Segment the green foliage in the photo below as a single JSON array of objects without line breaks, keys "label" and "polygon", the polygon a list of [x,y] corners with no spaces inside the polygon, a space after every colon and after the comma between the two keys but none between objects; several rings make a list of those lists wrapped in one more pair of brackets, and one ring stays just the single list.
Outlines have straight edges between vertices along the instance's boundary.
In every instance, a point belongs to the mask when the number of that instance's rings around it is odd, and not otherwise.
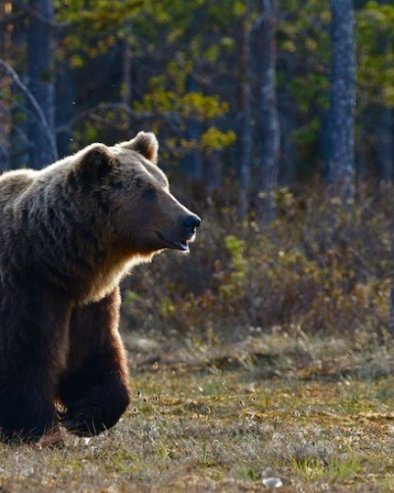
[{"label": "green foliage", "polygon": [[230,255],[230,262],[229,271],[225,273],[223,272],[217,274],[216,278],[219,283],[219,292],[221,301],[226,304],[234,301],[234,300],[244,296],[246,291],[247,285],[246,283],[247,267],[246,261],[244,257],[245,253],[245,242],[234,235],[225,236],[224,246]]},{"label": "green foliage", "polygon": [[195,92],[190,92],[180,95],[173,91],[157,87],[155,83],[152,91],[145,94],[143,100],[135,103],[134,107],[138,111],[150,111],[159,114],[164,114],[167,112],[175,112],[180,116],[184,118],[192,117],[198,120],[202,120],[211,119],[223,115],[228,109],[228,104],[221,101],[218,96],[206,96],[201,93]]},{"label": "green foliage", "polygon": [[[240,85],[243,79],[242,56],[242,32],[245,27],[251,31],[251,125],[253,129],[252,162],[259,163],[259,72],[261,67],[258,25],[261,19],[261,2],[224,0],[162,0],[53,0],[58,26],[56,30],[57,48],[55,53],[61,81],[66,69],[70,69],[70,92],[74,92],[77,103],[70,112],[67,101],[59,101],[60,114],[64,109],[69,121],[62,123],[79,147],[91,142],[91,138],[111,142],[128,137],[132,131],[145,127],[159,131],[164,156],[173,162],[190,151],[201,154],[202,162],[210,152],[229,149],[229,166],[238,169],[241,145],[233,147],[241,120]],[[283,0],[277,3],[277,90],[284,149],[284,162],[291,151],[292,175],[301,180],[320,173],[323,156],[321,143],[326,144],[326,128],[324,124],[329,101],[329,81],[331,57],[330,30],[330,4],[325,0]],[[356,116],[365,133],[362,152],[366,155],[368,169],[376,167],[370,156],[377,155],[375,133],[379,133],[379,126],[375,124],[380,108],[394,108],[394,7],[391,2],[361,0],[356,3],[357,95]],[[24,74],[27,56],[25,39],[22,34],[15,46],[4,48],[19,73]],[[15,32],[25,33],[26,27],[22,1],[11,5],[15,16]],[[125,101],[130,114],[123,111],[95,110],[100,104],[123,103],[125,94],[130,94],[130,101]],[[130,50],[131,78],[128,83],[123,76],[123,56],[126,46]],[[93,113],[84,114],[91,107]]]},{"label": "green foliage", "polygon": [[236,140],[236,136],[235,132],[231,130],[227,131],[222,131],[215,127],[211,127],[201,135],[201,145],[204,150],[208,152],[212,151],[216,151],[230,146],[234,144]]},{"label": "green foliage", "polygon": [[329,73],[330,51],[329,28],[330,18],[329,3],[319,0],[310,0],[301,6],[299,1],[286,0],[280,10],[283,15],[278,25],[279,35],[279,57],[292,63],[300,63],[302,68],[291,78],[279,71],[279,87],[287,86],[293,97],[298,110],[304,117],[302,125],[295,130],[294,139],[301,152],[306,148],[310,152],[310,146],[317,140],[320,129],[320,117],[315,116],[328,108],[329,100],[328,92],[329,86]]},{"label": "green foliage", "polygon": [[[294,77],[289,78],[279,70],[279,87],[289,85],[300,114],[304,116],[302,124],[295,130],[294,139],[301,156],[310,155],[321,131],[321,113],[328,108],[329,98],[329,87],[330,47],[329,30],[330,18],[329,3],[321,0],[310,0],[302,4],[297,0],[285,0],[280,6],[280,22],[278,23],[279,57],[288,63],[299,63],[302,68]],[[364,6],[356,10],[357,86],[358,94],[357,99],[359,103],[356,108],[357,116],[361,115],[366,109],[378,105],[394,107],[394,6],[388,3],[366,2]]]},{"label": "green foliage", "polygon": [[[189,2],[152,0],[145,2],[134,0],[109,2],[101,0],[93,0],[86,2],[55,2],[58,20],[68,26],[60,50],[57,55],[59,59],[67,60],[72,69],[80,72],[88,70],[92,60],[102,58],[119,48],[119,43],[127,43],[132,51],[132,63],[134,68],[144,57],[149,56],[151,66],[157,65],[156,56],[157,46],[163,47],[158,71],[154,69],[148,79],[144,79],[143,88],[138,98],[134,97],[130,104],[143,120],[148,118],[150,128],[161,133],[162,155],[169,158],[179,157],[192,149],[207,154],[232,146],[236,139],[234,130],[222,128],[221,121],[229,114],[230,105],[221,95],[189,87],[191,74],[195,77],[199,70],[216,70],[222,54],[234,51],[234,39],[222,31],[210,39],[206,35],[216,23],[227,23],[226,29],[241,15],[242,1],[235,5],[227,1],[212,3],[205,0],[193,0]],[[88,123],[84,118],[74,131],[80,146],[91,141],[92,136],[97,140],[107,140],[100,137],[109,125],[119,133],[129,126],[127,115],[107,109],[98,111],[99,117]],[[190,122],[197,122],[202,125],[195,136],[188,135],[187,128]],[[118,97],[125,93],[122,83],[114,87]],[[168,133],[169,124],[176,127],[176,132]],[[195,21],[201,18],[206,19],[203,24]],[[95,133],[91,126],[97,127]],[[186,36],[187,42],[182,41]]]},{"label": "green foliage", "polygon": [[[167,119],[175,119],[183,122],[183,130],[188,121],[192,120],[202,122],[208,122],[213,119],[223,116],[228,110],[228,104],[222,101],[216,96],[210,96],[195,92],[186,92],[180,94],[172,90],[167,90],[158,86],[156,81],[154,81],[152,91],[145,94],[141,101],[135,102],[134,107],[137,112],[143,113],[147,111],[157,116],[157,120],[158,126],[166,126]],[[178,154],[191,149],[200,148],[207,153],[219,150],[233,145],[236,139],[234,131],[223,131],[215,126],[210,126],[204,132],[200,134],[198,140],[190,140],[183,138],[177,140],[172,137],[167,138],[167,148],[174,150],[178,147]]]},{"label": "green foliage", "polygon": [[74,27],[78,27],[82,29],[87,28],[92,31],[103,32],[124,26],[125,21],[141,9],[145,2],[141,0],[114,0],[109,2],[108,0],[54,0],[54,4],[59,21],[72,24]]},{"label": "green foliage", "polygon": [[371,104],[382,103],[387,106],[394,107],[394,6],[387,4],[380,4],[376,2],[368,2],[364,9],[360,10],[358,14],[357,21],[358,30],[357,35],[359,60],[358,69],[358,85],[360,94],[360,98],[364,104]]}]

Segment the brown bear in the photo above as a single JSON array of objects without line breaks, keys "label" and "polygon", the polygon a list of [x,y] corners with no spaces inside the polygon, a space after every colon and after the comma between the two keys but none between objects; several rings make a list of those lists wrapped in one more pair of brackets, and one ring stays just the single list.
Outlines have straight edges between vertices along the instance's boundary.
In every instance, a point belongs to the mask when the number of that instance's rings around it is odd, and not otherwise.
[{"label": "brown bear", "polygon": [[8,172],[0,176],[0,427],[2,438],[9,439],[15,437],[26,440],[36,440],[60,422],[70,431],[81,436],[95,435],[115,425],[129,404],[128,371],[123,347],[118,330],[120,297],[119,282],[135,264],[150,260],[154,254],[167,249],[186,251],[200,223],[200,218],[178,202],[170,192],[167,177],[156,165],[158,146],[155,134],[140,132],[133,140],[108,147],[102,144],[93,144],[77,153],[39,171],[23,170]]}]

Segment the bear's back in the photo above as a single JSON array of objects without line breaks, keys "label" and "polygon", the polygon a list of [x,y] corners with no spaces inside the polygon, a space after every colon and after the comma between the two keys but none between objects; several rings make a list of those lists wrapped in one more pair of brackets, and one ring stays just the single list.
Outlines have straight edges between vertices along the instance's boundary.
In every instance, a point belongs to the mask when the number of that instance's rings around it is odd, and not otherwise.
[{"label": "bear's back", "polygon": [[35,171],[28,169],[20,169],[22,170],[9,171],[0,176],[0,211],[1,211],[14,200],[20,196],[32,183],[34,179]]}]

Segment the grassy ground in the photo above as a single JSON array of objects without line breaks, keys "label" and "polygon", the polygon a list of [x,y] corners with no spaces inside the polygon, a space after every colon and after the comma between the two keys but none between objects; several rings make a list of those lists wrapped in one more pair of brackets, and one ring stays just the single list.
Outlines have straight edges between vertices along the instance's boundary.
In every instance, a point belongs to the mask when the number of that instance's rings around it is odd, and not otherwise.
[{"label": "grassy ground", "polygon": [[301,334],[296,337],[274,335],[248,337],[241,343],[204,345],[195,341],[175,351],[146,340],[129,339],[128,343],[135,363],[132,382],[133,402],[127,413],[113,430],[97,438],[79,439],[68,434],[64,449],[35,450],[27,446],[0,446],[0,492],[17,491],[107,491],[201,492],[212,491],[266,491],[263,480],[270,477],[279,478],[284,485],[276,491],[287,492],[332,491],[388,492],[394,490],[394,351],[387,346],[360,339],[359,343],[335,339],[311,339]]}]

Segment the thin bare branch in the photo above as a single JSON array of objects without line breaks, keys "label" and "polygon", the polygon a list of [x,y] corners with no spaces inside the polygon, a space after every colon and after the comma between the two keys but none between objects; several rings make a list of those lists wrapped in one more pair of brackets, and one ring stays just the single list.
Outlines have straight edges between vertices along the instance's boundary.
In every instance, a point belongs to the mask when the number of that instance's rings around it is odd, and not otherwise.
[{"label": "thin bare branch", "polygon": [[[58,133],[68,131],[81,121],[90,118],[94,118],[96,121],[99,117],[98,112],[103,111],[112,111],[114,110],[122,112],[139,121],[151,119],[158,116],[152,112],[144,112],[136,111],[129,107],[129,106],[122,103],[100,103],[100,104],[82,111],[76,115],[64,124],[57,127],[55,132]],[[160,113],[160,117],[171,123],[175,120],[178,122],[178,115],[174,112],[166,112]],[[103,118],[100,122],[108,124]]]},{"label": "thin bare branch", "polygon": [[53,157],[53,161],[55,161],[57,157],[57,149],[55,140],[49,127],[45,116],[40,106],[35,98],[30,91],[26,86],[21,80],[15,70],[8,63],[1,59],[0,60],[0,65],[11,78],[20,90],[26,97],[28,99],[34,110],[45,132],[44,132],[49,144]]}]

